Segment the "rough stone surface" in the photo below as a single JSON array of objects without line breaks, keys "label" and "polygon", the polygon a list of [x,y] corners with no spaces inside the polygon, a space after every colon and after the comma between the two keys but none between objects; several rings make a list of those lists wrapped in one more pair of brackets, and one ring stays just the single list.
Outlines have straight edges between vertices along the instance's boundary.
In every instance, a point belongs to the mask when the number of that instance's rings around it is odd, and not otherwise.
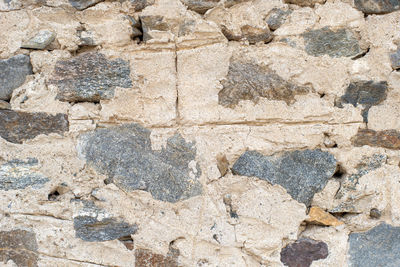
[{"label": "rough stone surface", "polygon": [[346,89],[345,93],[337,104],[340,108],[344,104],[351,104],[354,106],[363,105],[364,108],[362,112],[363,120],[364,122],[368,122],[368,112],[371,106],[380,104],[386,99],[387,95],[387,91],[388,85],[386,81],[377,82],[371,81],[358,81],[354,82],[351,82]]},{"label": "rough stone surface", "polygon": [[285,10],[277,8],[273,8],[267,16],[266,21],[268,25],[271,30],[275,30],[279,28],[285,21],[287,18],[292,12],[292,10]]},{"label": "rough stone surface", "polygon": [[368,129],[359,129],[357,133],[351,140],[354,146],[362,146],[366,145],[374,147],[382,147],[390,149],[394,149],[396,150],[400,149],[400,132],[394,130],[390,130],[376,131]]},{"label": "rough stone surface", "polygon": [[391,65],[393,69],[398,70],[396,69],[400,69],[400,49],[399,47],[396,51],[390,54]]},{"label": "rough stone surface", "polygon": [[72,6],[78,10],[83,10],[94,5],[103,1],[105,0],[69,0],[69,2]]},{"label": "rough stone surface", "polygon": [[312,262],[318,260],[323,259],[327,257],[329,253],[327,244],[321,241],[317,241],[312,239],[306,238],[301,238],[295,242],[288,245],[282,249],[281,254],[281,262],[285,265],[291,267],[307,267],[311,266]]},{"label": "rough stone surface", "polygon": [[11,109],[11,105],[7,102],[2,100],[0,100],[0,110]]},{"label": "rough stone surface", "polygon": [[349,237],[349,266],[366,266],[364,267],[381,266],[394,267],[400,265],[400,259],[398,256],[400,252],[400,228],[391,226],[390,224],[382,223],[368,231],[361,233],[351,233]]},{"label": "rough stone surface", "polygon": [[328,26],[323,28],[314,30],[310,30],[302,34],[305,44],[305,51],[309,54],[317,57],[325,55],[329,55],[331,57],[353,57],[358,55],[363,52],[360,47],[357,39],[354,33],[350,30],[346,28],[341,28],[332,30]]},{"label": "rough stone surface", "polygon": [[343,224],[343,222],[342,222],[329,213],[318,207],[315,206],[310,208],[309,214],[308,214],[310,218],[306,220],[310,223],[320,225],[333,226],[338,226]]},{"label": "rough stone surface", "polygon": [[153,39],[151,31],[168,31],[170,27],[169,27],[168,23],[164,21],[164,17],[162,16],[141,16],[140,19],[142,27],[143,33],[143,41],[148,41],[152,39]]},{"label": "rough stone surface", "polygon": [[121,59],[109,60],[101,53],[92,52],[83,54],[71,59],[57,62],[51,82],[58,87],[58,91],[57,98],[62,101],[77,102],[89,101],[90,102],[98,102],[102,99],[109,99],[113,97],[115,88],[118,87],[128,88],[132,87],[132,82],[130,76],[130,68],[129,63]]},{"label": "rough stone surface", "polygon": [[400,9],[400,4],[399,0],[354,0],[355,7],[366,14],[383,14],[392,12]]},{"label": "rough stone surface", "polygon": [[4,100],[8,101],[11,97],[13,90],[21,86],[25,82],[26,76],[32,74],[32,67],[30,61],[30,57],[25,55],[18,55],[5,60],[0,60],[0,100]]},{"label": "rough stone surface", "polygon": [[189,9],[197,12],[201,14],[203,14],[208,10],[216,6],[220,1],[221,0],[182,0],[182,1]]},{"label": "rough stone surface", "polygon": [[[144,190],[150,192],[155,199],[171,202],[175,202],[201,194],[201,185],[197,180],[201,173],[198,165],[195,164],[193,168],[189,166],[190,162],[194,161],[196,156],[196,149],[194,144],[186,142],[181,135],[177,134],[168,139],[166,147],[159,151],[151,150],[150,131],[137,124],[130,124],[106,129],[98,129],[92,133],[84,134],[80,140],[80,153],[87,161],[91,165],[102,173],[107,174],[112,181],[118,186],[128,191],[137,190]],[[118,161],[114,161],[117,157]]]},{"label": "rough stone surface", "polygon": [[173,267],[177,267],[179,266],[176,258],[172,255],[162,256],[164,255],[154,253],[149,250],[145,249],[136,249],[135,252],[135,266],[148,267],[160,267],[164,266]]},{"label": "rough stone surface", "polygon": [[6,263],[11,260],[18,266],[22,266],[35,267],[39,265],[37,263],[38,259],[38,255],[37,253],[38,247],[35,233],[29,231],[18,229],[7,231],[0,231],[0,262]]},{"label": "rough stone surface", "polygon": [[30,39],[26,42],[21,45],[21,48],[34,49],[45,49],[48,45],[54,41],[56,36],[54,32],[47,30],[40,30],[34,37]]},{"label": "rough stone surface", "polygon": [[232,171],[234,174],[246,176],[254,176],[267,181],[273,184],[278,184],[285,188],[290,195],[296,200],[309,206],[314,195],[325,187],[328,179],[332,177],[336,169],[336,161],[333,155],[327,152],[323,152],[320,150],[306,150],[302,151],[285,152],[281,155],[271,156],[265,156],[258,152],[254,151],[247,151],[233,164]]},{"label": "rough stone surface", "polygon": [[41,134],[45,134],[47,135],[51,133],[63,134],[69,130],[68,116],[64,114],[49,115],[51,114],[39,112],[35,113],[31,113],[8,110],[0,110],[0,136],[7,141],[14,143],[21,143],[25,140],[32,139]]},{"label": "rough stone surface", "polygon": [[295,4],[301,6],[314,6],[316,4],[321,4],[325,3],[326,0],[285,0],[286,3]]},{"label": "rough stone surface", "polygon": [[286,81],[266,66],[262,66],[247,62],[234,61],[230,63],[227,79],[222,81],[223,89],[218,94],[219,104],[224,106],[233,108],[236,105],[242,100],[250,100],[256,103],[262,97],[272,100],[282,100],[289,104],[293,103],[295,100],[295,96],[299,94],[305,94],[311,91],[311,88],[304,86],[299,86]]}]

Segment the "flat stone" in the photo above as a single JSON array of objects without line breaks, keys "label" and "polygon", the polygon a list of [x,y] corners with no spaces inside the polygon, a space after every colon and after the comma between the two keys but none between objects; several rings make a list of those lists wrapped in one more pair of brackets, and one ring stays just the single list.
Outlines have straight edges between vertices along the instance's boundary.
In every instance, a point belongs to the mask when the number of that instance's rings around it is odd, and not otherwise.
[{"label": "flat stone", "polygon": [[115,88],[118,87],[128,88],[132,87],[132,82],[130,76],[130,67],[128,62],[121,59],[109,60],[101,53],[94,52],[90,53],[86,53],[65,61],[57,61],[51,83],[57,85],[58,89],[57,99],[62,101],[77,102],[81,102],[85,101],[92,102],[98,102],[102,99],[109,99],[113,97]]},{"label": "flat stone", "polygon": [[76,237],[89,242],[101,242],[106,241],[113,240],[125,237],[136,233],[138,228],[136,224],[131,225],[119,219],[112,217],[103,210],[97,207],[93,203],[87,202],[84,207],[80,212],[79,216],[74,217],[74,228],[76,232]]},{"label": "flat stone", "polygon": [[400,132],[395,130],[390,130],[376,131],[368,129],[359,129],[357,133],[351,140],[354,146],[361,146],[368,145],[374,147],[380,147],[397,150],[400,149]]},{"label": "flat stone", "polygon": [[374,267],[379,266],[392,267],[396,267],[400,266],[400,227],[394,227],[385,223],[381,223],[381,224],[373,228],[366,232],[360,233],[351,233],[349,237],[349,266],[353,266]]},{"label": "flat stone", "polygon": [[312,7],[316,4],[323,4],[327,1],[325,0],[284,0],[285,3],[291,4],[295,4],[301,6],[308,6]]},{"label": "flat stone", "polygon": [[278,184],[285,188],[292,198],[308,206],[310,206],[314,194],[322,190],[325,186],[329,178],[332,177],[336,169],[336,161],[333,155],[328,152],[324,152],[320,150],[296,150],[298,151],[285,152],[280,155],[265,156],[258,152],[254,151],[247,151],[239,157],[232,167],[232,172],[237,175],[252,176],[265,180],[273,184]]},{"label": "flat stone", "polygon": [[94,167],[96,170],[109,176],[110,181],[126,191],[141,190],[150,192],[154,199],[171,202],[175,202],[182,200],[201,194],[202,188],[198,180],[200,176],[201,172],[198,164],[190,168],[189,163],[193,164],[196,157],[196,149],[193,143],[187,143],[178,133],[168,139],[166,147],[159,151],[151,150],[150,131],[137,124],[127,124],[121,126],[102,129],[97,129],[93,132],[88,133],[81,136],[78,147],[81,157],[85,158],[89,165]]},{"label": "flat stone", "polygon": [[13,190],[19,190],[31,187],[36,189],[41,187],[50,180],[42,174],[34,169],[38,164],[38,160],[34,158],[30,158],[25,161],[17,159],[9,161],[6,163],[0,166],[0,190],[6,190],[4,191]]},{"label": "flat stone", "polygon": [[352,104],[355,108],[358,105],[363,105],[364,107],[362,114],[364,122],[368,122],[368,112],[371,107],[379,104],[383,102],[386,98],[388,85],[386,81],[374,82],[376,81],[357,81],[355,82],[351,82],[347,88],[344,95],[340,99],[340,101],[336,103],[336,106],[340,107],[344,104]]},{"label": "flat stone", "polygon": [[6,100],[6,101],[10,100],[13,90],[21,86],[25,81],[27,75],[33,74],[32,70],[32,66],[30,62],[30,57],[26,55],[18,55],[5,60],[0,60],[0,100]]},{"label": "flat stone", "polygon": [[229,163],[226,157],[226,155],[220,154],[218,154],[216,158],[217,162],[217,167],[221,175],[221,177],[225,176],[229,169]]},{"label": "flat stone", "polygon": [[256,27],[248,25],[243,25],[241,28],[241,33],[239,34],[235,34],[225,26],[221,25],[221,30],[224,35],[228,40],[232,41],[236,41],[247,40],[250,44],[254,44],[259,42],[263,42],[266,43],[272,40],[272,35],[268,27]]},{"label": "flat stone", "polygon": [[56,35],[54,32],[47,30],[41,30],[32,38],[28,41],[22,44],[20,48],[35,49],[44,49],[51,43],[55,40]]},{"label": "flat stone", "polygon": [[292,10],[285,10],[278,8],[273,8],[268,14],[266,20],[266,21],[268,25],[271,30],[275,30],[279,28],[286,20],[288,16],[292,13]]},{"label": "flat stone", "polygon": [[11,107],[10,103],[6,102],[7,101],[0,100],[0,110],[12,109],[11,108]]},{"label": "flat stone", "polygon": [[0,231],[0,262],[8,263],[7,261],[11,260],[18,266],[22,266],[37,267],[38,255],[37,253],[38,247],[35,233],[29,231],[16,229],[9,231]]},{"label": "flat stone", "polygon": [[355,7],[366,14],[383,14],[392,12],[400,9],[400,1],[398,0],[354,0]]},{"label": "flat stone", "polygon": [[105,1],[103,0],[69,0],[69,2],[72,6],[78,10],[83,10],[96,4]]},{"label": "flat stone", "polygon": [[396,52],[390,54],[390,59],[392,68],[396,70],[399,69],[400,69],[400,46],[396,51]]},{"label": "flat stone", "polygon": [[69,126],[67,114],[60,114],[52,115],[40,112],[36,113],[31,113],[8,110],[0,110],[0,136],[9,142],[16,143],[21,143],[25,140],[32,139],[41,134],[48,134],[53,133],[62,134],[69,131]]},{"label": "flat stone", "polygon": [[281,254],[281,262],[285,265],[291,267],[309,267],[313,261],[327,258],[329,253],[327,244],[321,241],[317,241],[312,239],[306,238],[301,238],[295,242],[288,245],[282,249]]},{"label": "flat stone", "polygon": [[143,41],[147,41],[153,38],[151,34],[151,31],[168,31],[169,27],[168,23],[164,21],[164,17],[156,15],[157,16],[140,16],[141,26],[142,24],[143,37]]},{"label": "flat stone", "polygon": [[308,213],[309,219],[306,221],[312,224],[322,225],[329,226],[338,226],[343,224],[343,222],[339,220],[335,217],[329,213],[318,207],[315,206],[310,208],[309,215]]},{"label": "flat stone", "polygon": [[187,9],[192,10],[201,14],[203,14],[208,10],[215,7],[221,1],[219,0],[180,0],[189,8]]},{"label": "flat stone", "polygon": [[350,30],[346,28],[342,28],[335,30],[331,30],[328,26],[320,29],[314,30],[310,30],[302,34],[305,44],[305,51],[309,54],[316,57],[320,56],[327,55],[331,57],[353,57],[358,55],[363,52],[360,47],[357,39],[354,33]]},{"label": "flat stone", "polygon": [[176,256],[174,255],[169,255],[165,256],[160,254],[153,253],[152,251],[145,249],[136,249],[135,252],[135,266],[146,267],[153,267],[157,266],[162,267],[162,266],[169,267],[178,267],[178,261]]},{"label": "flat stone", "polygon": [[242,100],[251,100],[256,104],[261,96],[270,100],[284,100],[288,105],[295,102],[295,95],[300,95],[308,93],[312,90],[310,87],[300,86],[290,83],[282,78],[266,66],[259,65],[249,62],[232,61],[230,64],[226,80],[222,80],[223,89],[218,94],[218,101],[220,105],[227,107],[233,108]]}]

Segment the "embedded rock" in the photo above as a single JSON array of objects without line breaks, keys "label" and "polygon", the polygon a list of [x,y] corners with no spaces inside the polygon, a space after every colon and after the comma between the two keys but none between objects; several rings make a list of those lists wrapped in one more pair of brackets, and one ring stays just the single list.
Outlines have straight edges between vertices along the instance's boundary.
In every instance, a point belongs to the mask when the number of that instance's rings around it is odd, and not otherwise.
[{"label": "embedded rock", "polygon": [[0,100],[0,110],[11,109],[11,105],[7,102],[2,100]]},{"label": "embedded rock", "polygon": [[301,238],[295,242],[288,245],[282,249],[281,254],[281,262],[285,265],[291,267],[309,267],[313,261],[327,258],[329,253],[327,244],[321,241],[317,241],[312,239],[306,238]]},{"label": "embedded rock", "polygon": [[310,205],[314,194],[322,190],[325,186],[329,178],[332,177],[336,169],[336,160],[330,153],[319,150],[296,150],[298,151],[286,152],[281,155],[265,156],[255,151],[247,151],[239,157],[232,167],[232,173],[244,176],[254,176],[267,181],[273,184],[278,184],[285,188],[292,198],[308,206]]},{"label": "embedded rock", "polygon": [[36,267],[38,259],[38,252],[37,254],[38,247],[35,233],[24,230],[15,229],[17,230],[5,231],[0,231],[0,262],[6,263],[11,260],[18,266],[23,266]]},{"label": "embedded rock", "polygon": [[121,59],[109,60],[101,53],[94,52],[83,54],[71,59],[63,61],[58,61],[56,65],[51,83],[56,85],[58,88],[57,98],[62,101],[79,102],[85,101],[94,102],[98,102],[102,99],[109,99],[113,97],[115,88],[118,87],[128,88],[132,87],[132,82],[130,76],[130,68],[129,63]]},{"label": "embedded rock", "polygon": [[400,1],[398,0],[354,0],[355,7],[366,14],[383,14],[392,12],[400,9]]},{"label": "embedded rock", "polygon": [[322,225],[329,226],[335,226],[342,225],[343,223],[335,217],[329,213],[316,206],[312,207],[311,207],[308,215],[310,218],[306,221],[312,224]]},{"label": "embedded rock", "polygon": [[167,31],[169,30],[169,26],[167,22],[165,20],[164,22],[164,17],[160,16],[140,16],[141,26],[142,24],[143,36],[143,41],[149,41],[147,40],[153,39],[151,32],[154,31]]},{"label": "embedded rock", "polygon": [[295,4],[301,6],[308,6],[312,7],[316,4],[323,4],[327,1],[325,0],[286,0],[283,2],[290,4]]},{"label": "embedded rock", "polygon": [[392,68],[396,70],[399,69],[400,69],[400,49],[399,47],[396,51],[396,52],[390,54],[390,59]]},{"label": "embedded rock", "polygon": [[246,40],[251,44],[254,44],[258,42],[262,42],[266,43],[272,40],[272,35],[269,30],[268,26],[264,27],[263,28],[249,25],[245,25],[241,26],[240,30],[240,34],[236,34],[225,26],[223,24],[221,27],[222,32],[227,39],[231,41],[235,41]]},{"label": "embedded rock", "polygon": [[397,150],[400,149],[400,132],[395,130],[390,130],[376,131],[368,129],[359,129],[357,133],[351,140],[354,146],[362,146],[367,145],[375,147],[380,147]]},{"label": "embedded rock", "polygon": [[136,249],[135,252],[135,260],[136,258],[135,265],[137,266],[146,267],[163,266],[174,267],[178,267],[178,261],[175,255],[170,255],[164,256],[160,254],[156,254],[149,250],[145,249]]},{"label": "embedded rock", "polygon": [[103,1],[105,0],[69,0],[69,2],[72,6],[78,10],[83,10],[94,5]]},{"label": "embedded rock", "polygon": [[62,134],[69,130],[68,116],[64,114],[51,115],[46,113],[39,112],[35,113],[31,113],[8,110],[0,110],[0,136],[6,140],[13,143],[21,143],[25,140],[32,139],[41,134],[48,134],[53,133]]},{"label": "embedded rock", "polygon": [[289,104],[293,103],[295,100],[295,95],[305,94],[311,91],[311,88],[303,86],[299,86],[286,81],[266,66],[257,65],[253,63],[236,61],[230,63],[227,79],[222,81],[223,89],[218,94],[218,101],[220,105],[232,108],[238,104],[242,100],[251,100],[256,104],[261,96],[270,100],[282,100]]},{"label": "embedded rock", "polygon": [[47,30],[41,30],[32,38],[26,42],[21,45],[21,48],[34,49],[43,49],[45,48],[51,43],[55,40],[56,35],[54,32]]},{"label": "embedded rock", "polygon": [[21,86],[25,81],[27,75],[33,74],[32,70],[32,66],[30,62],[30,57],[26,55],[18,55],[5,60],[0,60],[0,100],[4,100],[8,101],[11,97],[13,90]]},{"label": "embedded rock", "polygon": [[107,174],[112,182],[127,191],[142,190],[150,192],[153,198],[164,201],[175,202],[201,194],[202,189],[198,179],[200,175],[200,170],[198,165],[192,168],[188,164],[196,159],[196,149],[193,143],[187,143],[178,133],[168,139],[166,147],[159,151],[151,150],[150,131],[137,124],[129,124],[120,126],[103,129],[96,129],[94,132],[81,135],[79,148],[81,156],[85,158],[88,163],[101,173]]},{"label": "embedded rock", "polygon": [[275,30],[279,28],[285,21],[287,18],[292,12],[292,10],[285,10],[277,8],[273,8],[267,16],[266,21],[268,25],[271,30]]}]

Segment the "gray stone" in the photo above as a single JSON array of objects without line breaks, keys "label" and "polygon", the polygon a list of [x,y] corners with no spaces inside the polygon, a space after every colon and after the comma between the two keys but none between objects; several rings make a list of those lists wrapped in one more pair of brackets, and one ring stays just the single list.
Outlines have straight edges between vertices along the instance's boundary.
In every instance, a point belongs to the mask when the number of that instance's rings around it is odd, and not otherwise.
[{"label": "gray stone", "polygon": [[151,34],[151,31],[168,31],[169,27],[168,23],[164,21],[164,16],[160,16],[156,15],[158,16],[140,16],[140,19],[142,27],[143,37],[143,41],[147,41],[153,38]]},{"label": "gray stone", "polygon": [[312,239],[306,238],[301,238],[295,242],[288,245],[282,249],[281,254],[281,262],[285,265],[291,267],[309,267],[313,261],[327,258],[329,254],[327,244],[321,241],[317,241]]},{"label": "gray stone", "polygon": [[83,10],[96,4],[100,2],[102,2],[105,0],[69,0],[69,2],[72,6],[78,10]]},{"label": "gray stone", "polygon": [[354,57],[364,52],[360,48],[358,40],[355,35],[352,31],[346,28],[341,28],[336,30],[332,30],[328,27],[323,27],[325,28],[314,30],[310,30],[302,34],[305,44],[305,49],[307,53],[313,56],[319,56],[328,55],[331,57]]},{"label": "gray stone", "polygon": [[192,10],[201,14],[203,14],[208,10],[216,6],[221,1],[219,0],[180,0],[189,8],[187,9]]},{"label": "gray stone", "polygon": [[18,266],[37,267],[38,255],[37,251],[38,247],[35,233],[30,231],[23,230],[17,229],[7,231],[0,231],[0,262],[6,263],[11,260]]},{"label": "gray stone", "polygon": [[[196,158],[196,149],[193,143],[188,143],[178,134],[168,139],[166,147],[159,151],[151,150],[150,131],[137,124],[129,124],[120,126],[102,129],[97,129],[93,132],[81,135],[78,148],[81,156],[85,158],[89,165],[93,166],[96,170],[109,176],[110,181],[126,191],[143,190],[150,192],[153,198],[164,201],[175,202],[201,194],[202,188],[198,180],[200,173],[199,165],[193,170],[187,165]],[[193,171],[192,178],[189,175]]]},{"label": "gray stone", "polygon": [[113,97],[115,88],[118,87],[128,88],[132,87],[132,82],[130,76],[130,69],[129,62],[123,60],[119,58],[112,60],[108,60],[102,53],[93,52],[83,54],[68,60],[56,62],[55,68],[51,83],[57,85],[58,89],[57,99],[62,101],[77,102],[87,101],[94,102],[98,102],[103,99],[109,99]]},{"label": "gray stone", "polygon": [[308,6],[312,7],[316,4],[323,4],[327,1],[325,0],[284,0],[285,3],[294,4],[301,6]]},{"label": "gray stone", "polygon": [[310,206],[314,194],[322,190],[325,186],[329,178],[332,177],[336,169],[336,161],[333,155],[328,152],[324,152],[320,150],[296,150],[298,151],[285,152],[281,155],[265,156],[258,152],[254,151],[247,151],[239,157],[232,167],[232,172],[237,175],[252,176],[265,180],[271,183],[280,185],[285,188],[292,198],[308,206]]},{"label": "gray stone", "polygon": [[386,81],[375,82],[373,81],[358,81],[354,82],[351,82],[347,88],[345,93],[336,104],[338,107],[342,107],[342,104],[351,104],[355,107],[360,104],[364,106],[362,113],[363,119],[364,122],[368,122],[368,112],[371,106],[379,104],[385,100],[387,95],[387,89],[388,85]]},{"label": "gray stone", "polygon": [[134,7],[135,11],[139,11],[143,9],[149,5],[150,5],[155,1],[147,0],[130,0],[130,2]]},{"label": "gray stone", "polygon": [[375,219],[379,219],[381,216],[381,212],[376,208],[372,208],[370,211],[370,217]]},{"label": "gray stone", "polygon": [[21,86],[25,81],[27,75],[33,74],[29,56],[25,55],[18,55],[5,60],[0,60],[0,100],[6,100],[6,101],[10,100],[13,90]]},{"label": "gray stone", "polygon": [[227,79],[222,81],[223,89],[218,94],[219,100],[219,104],[228,107],[232,108],[238,104],[242,100],[251,100],[256,104],[261,96],[270,100],[283,100],[289,105],[295,101],[295,95],[305,94],[311,91],[312,89],[308,87],[295,85],[283,79],[273,71],[266,66],[259,65],[249,62],[232,61],[230,64]]},{"label": "gray stone", "polygon": [[400,1],[398,0],[354,0],[355,7],[366,14],[383,14],[392,12],[400,9]]},{"label": "gray stone", "polygon": [[17,190],[24,189],[31,186],[31,187],[36,189],[41,187],[50,180],[35,170],[38,164],[38,160],[34,158],[31,158],[25,161],[16,159],[8,162],[0,166],[0,190],[6,190],[4,191],[13,190]]},{"label": "gray stone", "polygon": [[33,113],[22,112],[10,110],[0,110],[0,136],[9,142],[16,143],[21,143],[25,140],[32,139],[41,134],[48,134],[53,133],[62,134],[69,130],[68,116],[64,114],[59,114],[53,115],[41,112]]},{"label": "gray stone", "polygon": [[54,32],[47,30],[41,30],[32,38],[26,42],[21,45],[21,48],[32,49],[43,49],[45,48],[51,43],[55,40],[56,35]]},{"label": "gray stone", "polygon": [[399,69],[400,69],[400,46],[396,51],[396,52],[390,54],[390,59],[392,68],[396,70]]},{"label": "gray stone", "polygon": [[103,210],[97,207],[93,204],[89,202],[90,203],[86,203],[84,209],[81,211],[82,215],[74,217],[74,228],[76,232],[76,237],[89,242],[100,242],[118,239],[124,237],[129,236],[136,233],[138,228],[136,224],[131,225],[121,220],[112,217]]},{"label": "gray stone", "polygon": [[286,20],[288,16],[292,13],[292,10],[285,10],[277,8],[273,8],[269,13],[267,16],[266,21],[268,25],[271,30],[275,30],[279,28]]},{"label": "gray stone", "polygon": [[349,237],[349,266],[375,267],[379,266],[390,267],[396,267],[400,266],[400,227],[394,227],[385,223],[381,223],[381,224],[373,228],[366,232],[360,233],[351,233]]}]

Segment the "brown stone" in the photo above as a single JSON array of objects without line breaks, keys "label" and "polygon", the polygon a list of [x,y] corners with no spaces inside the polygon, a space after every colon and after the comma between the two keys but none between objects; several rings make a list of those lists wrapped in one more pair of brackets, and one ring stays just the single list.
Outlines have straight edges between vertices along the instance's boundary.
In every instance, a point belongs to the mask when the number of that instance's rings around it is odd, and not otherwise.
[{"label": "brown stone", "polygon": [[396,130],[390,130],[376,131],[368,129],[359,129],[358,132],[351,140],[354,146],[362,146],[367,145],[375,147],[381,147],[391,149],[396,149],[396,150],[400,149],[400,132]]},{"label": "brown stone", "polygon": [[0,136],[6,140],[13,143],[21,143],[25,140],[32,139],[41,134],[48,134],[53,133],[62,134],[69,130],[69,125],[67,115],[63,114],[59,114],[53,115],[41,112],[35,113],[31,113],[8,110],[0,110]]},{"label": "brown stone", "polygon": [[0,110],[9,109],[11,109],[11,105],[7,102],[2,100],[0,100]]},{"label": "brown stone", "polygon": [[178,265],[176,255],[170,255],[164,256],[160,254],[156,254],[146,249],[136,249],[135,252],[135,256],[136,260],[135,262],[135,266],[146,267],[177,267]]},{"label": "brown stone", "polygon": [[328,247],[326,243],[307,238],[301,238],[295,242],[288,245],[282,249],[281,254],[281,262],[287,266],[292,267],[309,267],[314,260],[325,259],[328,255]]},{"label": "brown stone", "polygon": [[316,206],[310,208],[309,214],[308,214],[310,218],[306,221],[312,224],[315,224],[329,226],[336,226],[341,225],[344,223],[339,220],[329,213]]},{"label": "brown stone", "polygon": [[18,266],[36,267],[37,265],[38,256],[36,252],[38,248],[35,233],[22,230],[12,230],[10,231],[0,231],[0,261],[6,263],[11,260]]},{"label": "brown stone", "polygon": [[218,154],[216,158],[217,160],[217,166],[221,174],[221,178],[222,177],[228,172],[229,164],[228,159],[227,161],[226,155],[220,154]]},{"label": "brown stone", "polygon": [[295,4],[301,6],[313,6],[318,3],[318,4],[322,4],[326,2],[326,0],[286,0],[283,2],[290,4]]}]

